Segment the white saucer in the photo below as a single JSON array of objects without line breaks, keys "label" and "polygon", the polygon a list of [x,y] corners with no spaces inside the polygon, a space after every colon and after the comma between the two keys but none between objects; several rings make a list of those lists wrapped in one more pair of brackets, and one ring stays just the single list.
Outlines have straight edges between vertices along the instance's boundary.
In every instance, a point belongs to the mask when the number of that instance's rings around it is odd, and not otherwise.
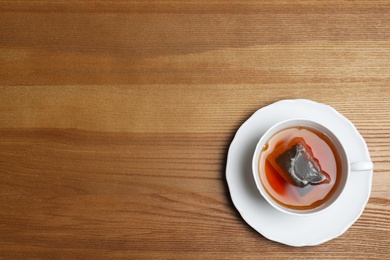
[{"label": "white saucer", "polygon": [[361,172],[353,172],[344,191],[337,201],[329,208],[323,212],[309,216],[295,216],[280,212],[273,208],[263,199],[254,182],[251,166],[254,149],[259,139],[269,127],[280,121],[297,117],[309,119],[324,124],[339,138],[345,147],[351,162],[358,161],[371,161],[366,143],[353,124],[330,106],[307,100],[297,99],[299,100],[282,100],[258,110],[239,128],[229,148],[227,160],[226,177],[233,203],[243,218],[248,224],[265,237],[274,241],[293,246],[301,246],[318,245],[341,235],[360,217],[369,198],[371,190],[373,171]]}]

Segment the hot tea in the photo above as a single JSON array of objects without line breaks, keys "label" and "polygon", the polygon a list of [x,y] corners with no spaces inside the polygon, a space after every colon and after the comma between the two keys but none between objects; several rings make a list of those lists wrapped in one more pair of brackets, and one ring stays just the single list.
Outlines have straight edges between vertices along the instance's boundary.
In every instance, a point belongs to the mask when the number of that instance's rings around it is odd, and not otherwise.
[{"label": "hot tea", "polygon": [[341,178],[341,173],[342,169],[341,160],[336,148],[328,136],[316,129],[304,126],[285,128],[272,136],[268,141],[261,152],[259,160],[259,174],[264,176],[259,176],[266,191],[276,202],[288,208],[300,210],[313,209],[323,204],[330,198],[336,190]]}]

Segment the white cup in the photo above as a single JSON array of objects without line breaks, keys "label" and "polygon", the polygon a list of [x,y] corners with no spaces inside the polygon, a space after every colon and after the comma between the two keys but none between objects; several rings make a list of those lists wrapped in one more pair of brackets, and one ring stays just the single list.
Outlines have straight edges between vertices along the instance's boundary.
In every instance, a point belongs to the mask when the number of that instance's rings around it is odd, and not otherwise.
[{"label": "white cup", "polygon": [[[282,212],[298,216],[305,216],[318,213],[328,208],[339,198],[347,184],[350,174],[359,171],[369,171],[373,169],[373,164],[371,161],[355,162],[350,162],[348,155],[338,137],[331,131],[323,125],[311,120],[296,118],[298,119],[291,119],[277,123],[268,129],[260,139],[257,145],[253,156],[252,165],[252,169],[255,182],[258,189],[267,202],[276,209]],[[268,194],[259,176],[264,176],[264,174],[259,174],[259,161],[261,153],[266,144],[268,143],[269,139],[277,133],[284,129],[295,127],[299,127],[300,126],[313,128],[325,134],[329,138],[336,148],[341,159],[341,177],[336,190],[328,200],[316,208],[302,210],[289,208],[280,204]]]}]

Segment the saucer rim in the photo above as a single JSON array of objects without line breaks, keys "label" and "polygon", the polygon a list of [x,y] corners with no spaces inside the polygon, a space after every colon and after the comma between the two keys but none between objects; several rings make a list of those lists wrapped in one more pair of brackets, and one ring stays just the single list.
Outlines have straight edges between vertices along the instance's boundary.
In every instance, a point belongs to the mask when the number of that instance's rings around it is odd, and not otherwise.
[{"label": "saucer rim", "polygon": [[[309,103],[315,106],[322,106],[329,110],[344,121],[349,127],[349,131],[353,131],[356,136],[364,147],[361,152],[364,152],[364,157],[370,158],[371,160],[366,142],[353,123],[346,117],[331,106],[326,104],[307,99],[283,99],[270,104],[257,110],[239,126],[229,146],[225,174],[230,196],[235,207],[240,214],[244,221],[256,231],[266,238],[273,241],[287,245],[297,247],[318,245],[329,241],[340,236],[344,233],[356,222],[363,212],[370,197],[372,186],[373,170],[367,171],[369,174],[368,183],[366,184],[367,190],[367,195],[363,203],[361,203],[358,214],[346,224],[342,230],[335,231],[335,235],[329,236],[315,242],[309,242],[295,243],[292,241],[288,241],[271,236],[267,234],[260,228],[255,228],[245,216],[245,214],[232,194],[231,190],[233,186],[229,177],[229,167],[233,160],[230,155],[238,138],[239,132],[243,129],[260,113],[262,113],[281,103]],[[312,216],[305,216],[310,218]]]}]

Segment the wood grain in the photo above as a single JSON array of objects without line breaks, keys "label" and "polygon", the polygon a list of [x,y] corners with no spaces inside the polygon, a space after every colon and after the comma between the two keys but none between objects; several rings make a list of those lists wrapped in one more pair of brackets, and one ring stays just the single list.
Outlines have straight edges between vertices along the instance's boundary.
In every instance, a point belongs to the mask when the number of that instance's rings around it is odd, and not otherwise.
[{"label": "wood grain", "polygon": [[[390,255],[390,109],[390,3],[386,1],[301,1],[297,3],[286,1],[53,1],[0,1],[0,255],[6,259],[45,258],[205,259],[282,258],[305,259],[309,258],[332,259],[339,258],[388,259]],[[291,98],[306,98],[331,105],[353,122],[366,140],[375,168],[371,197],[362,216],[345,234],[320,246],[293,248],[267,240],[247,225],[232,204],[225,179],[225,166],[228,147],[239,126],[256,110],[278,100]]]}]

